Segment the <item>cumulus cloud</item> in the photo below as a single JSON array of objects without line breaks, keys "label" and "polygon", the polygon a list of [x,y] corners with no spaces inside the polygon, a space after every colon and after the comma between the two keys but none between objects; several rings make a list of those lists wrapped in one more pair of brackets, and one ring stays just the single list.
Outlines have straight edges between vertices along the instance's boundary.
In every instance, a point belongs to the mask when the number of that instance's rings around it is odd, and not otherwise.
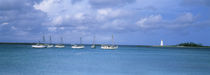
[{"label": "cumulus cloud", "polygon": [[18,29],[14,26],[11,26],[12,31],[13,30],[17,30]]},{"label": "cumulus cloud", "polygon": [[89,2],[93,8],[101,8],[114,7],[123,6],[127,4],[133,3],[137,0],[89,0]]},{"label": "cumulus cloud", "polygon": [[9,23],[5,22],[0,25],[3,26],[10,24]]},{"label": "cumulus cloud", "polygon": [[48,13],[46,14],[50,17],[48,18],[55,19],[55,21],[59,21],[58,20],[60,21],[62,19],[77,19],[84,18],[84,14],[85,15],[90,12],[91,12],[90,9],[90,5],[87,4],[87,1],[84,0],[76,3],[72,3],[72,0],[43,0],[41,3],[37,4],[34,5],[34,8],[38,10],[41,10],[43,12]]},{"label": "cumulus cloud", "polygon": [[106,20],[106,19],[119,17],[125,15],[126,15],[130,12],[127,12],[127,10],[118,9],[106,8],[102,8],[95,11],[97,12],[96,15],[96,19],[100,21],[101,20]]},{"label": "cumulus cloud", "polygon": [[[38,2],[40,0],[29,1],[31,0],[0,0],[0,26],[1,24],[0,33],[1,31],[0,36],[5,35],[5,37],[10,37],[7,39],[14,37],[18,38],[19,37],[31,36],[25,33],[30,33],[34,35],[33,33],[39,33],[43,31],[44,27],[40,26],[46,19],[44,13],[40,12],[41,11],[34,10],[33,6],[30,6],[34,4],[34,2]],[[21,35],[16,35],[19,34]],[[5,32],[6,31],[8,32]],[[9,34],[11,35],[8,35]]]},{"label": "cumulus cloud", "polygon": [[6,25],[10,23],[5,22],[3,23],[2,24],[2,25]]},{"label": "cumulus cloud", "polygon": [[137,26],[139,26],[139,27],[144,29],[155,28],[177,28],[191,26],[196,24],[197,22],[195,21],[196,17],[197,16],[195,16],[191,13],[184,13],[184,14],[179,16],[174,19],[170,20],[164,19],[163,16],[159,15],[153,15],[143,18],[142,18],[136,22]]},{"label": "cumulus cloud", "polygon": [[195,17],[192,13],[186,13],[182,15],[177,17],[176,20],[177,23],[188,23],[192,22],[196,19],[196,15]]},{"label": "cumulus cloud", "polygon": [[[45,33],[51,35],[53,34],[55,38],[59,38],[62,36],[66,36],[65,38],[70,39],[77,39],[82,36],[88,38],[85,40],[91,40],[93,35],[95,35],[101,39],[106,40],[111,34],[133,32],[138,32],[142,30],[150,31],[150,29],[154,29],[158,30],[163,28],[167,30],[184,28],[193,27],[201,25],[209,25],[209,14],[207,10],[209,9],[208,5],[209,5],[207,0],[180,0],[176,1],[168,0],[149,0],[151,1],[145,0],[0,0],[0,35],[4,35],[11,34],[7,36],[20,36],[21,39],[24,35],[27,36],[35,37],[35,40],[41,36]],[[196,5],[198,9],[193,8],[189,7],[184,7],[180,6],[180,2],[182,3],[186,3],[186,5],[194,6]],[[67,36],[68,35],[75,35],[73,36]],[[183,13],[187,11],[189,13]],[[19,33],[21,35],[15,35]],[[196,16],[199,15],[199,17]]]},{"label": "cumulus cloud", "polygon": [[[75,3],[74,4],[72,0],[64,0],[66,1],[58,0],[44,0],[40,3],[36,3],[34,6],[34,8],[41,11],[46,13],[48,16],[50,20],[50,22],[48,23],[44,23],[51,26],[48,30],[51,31],[57,30],[56,26],[64,26],[67,28],[65,29],[71,28],[72,31],[79,29],[86,30],[90,30],[103,28],[104,27],[100,27],[105,25],[109,22],[111,22],[110,18],[111,19],[113,19],[118,18],[125,15],[126,14],[128,14],[128,12],[119,8],[107,8],[109,7],[100,8],[96,9],[91,7],[92,6],[89,2],[88,0],[84,0],[78,1]],[[110,25],[108,26],[104,26],[107,27],[113,28],[116,26],[110,27]],[[83,26],[88,24],[88,28],[86,27]],[[53,25],[54,26],[53,29],[52,28]]]},{"label": "cumulus cloud", "polygon": [[56,31],[57,27],[48,27],[48,31]]},{"label": "cumulus cloud", "polygon": [[[138,6],[138,4],[140,8],[144,8],[144,10],[138,10],[142,13],[139,13],[135,11],[131,11],[127,8],[135,8],[129,5],[130,2],[131,4],[136,1],[119,0],[115,1],[106,0],[93,1],[95,0],[82,0],[74,2],[73,0],[43,0],[42,2],[38,3],[36,3],[33,7],[37,10],[39,10],[47,14],[49,19],[49,23],[44,23],[49,26],[47,31],[61,31],[59,27],[61,26],[66,28],[61,30],[67,32],[88,32],[94,33],[96,30],[98,33],[103,32],[122,32],[144,30],[152,28],[152,29],[165,28],[173,29],[177,28],[181,28],[194,25],[198,22],[195,21],[196,17],[191,12],[182,14],[183,15],[179,15],[172,19],[165,19],[168,17],[162,16],[165,13],[161,13],[157,15],[151,15],[155,13],[146,11],[145,10],[154,10],[158,12],[162,12],[157,10],[161,9],[165,9],[165,6],[160,4],[164,4],[166,2],[171,2],[163,0],[156,3],[159,3],[159,5],[154,5],[154,3],[146,1],[147,0],[138,1],[132,6]],[[125,3],[124,7],[120,7],[109,5],[102,5],[98,8],[94,6],[99,6],[100,3],[106,4],[106,2],[109,3],[117,4],[116,2],[122,3],[123,4]],[[144,15],[150,15],[146,17],[141,16]],[[139,7],[134,7],[138,9]],[[128,5],[125,4],[128,3]],[[140,6],[139,3],[141,4]]]},{"label": "cumulus cloud", "polygon": [[141,28],[152,28],[158,25],[155,24],[160,24],[162,21],[162,16],[160,15],[154,15],[156,16],[152,15],[151,16],[143,18],[138,21],[137,22],[136,24]]},{"label": "cumulus cloud", "polygon": [[91,13],[90,7],[87,3],[87,1],[83,0],[85,1],[75,2],[77,3],[72,3],[72,0],[43,0],[41,3],[37,4],[34,5],[34,8],[41,11],[46,13],[51,21],[50,23],[52,23],[49,25],[61,25],[65,23],[65,24],[70,23],[79,23],[82,21],[80,20],[86,19],[86,15],[92,14]]}]

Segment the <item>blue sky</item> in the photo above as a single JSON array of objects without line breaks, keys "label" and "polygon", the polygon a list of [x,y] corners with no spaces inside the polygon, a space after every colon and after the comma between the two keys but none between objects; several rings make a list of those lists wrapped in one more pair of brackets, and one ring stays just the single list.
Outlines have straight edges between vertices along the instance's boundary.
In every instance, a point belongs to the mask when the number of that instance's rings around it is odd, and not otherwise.
[{"label": "blue sky", "polygon": [[79,43],[79,37],[82,37],[84,43],[91,43],[94,35],[96,36],[96,43],[102,43],[100,44],[110,43],[112,33],[115,37],[115,42],[118,44],[141,45],[160,45],[160,40],[164,40],[164,44],[168,45],[172,45],[184,42],[191,42],[200,43],[204,45],[210,45],[210,1],[208,0],[0,0],[0,42],[36,42],[41,39],[43,34],[48,38],[51,35],[54,43],[59,42],[59,38],[63,37],[66,43]]}]

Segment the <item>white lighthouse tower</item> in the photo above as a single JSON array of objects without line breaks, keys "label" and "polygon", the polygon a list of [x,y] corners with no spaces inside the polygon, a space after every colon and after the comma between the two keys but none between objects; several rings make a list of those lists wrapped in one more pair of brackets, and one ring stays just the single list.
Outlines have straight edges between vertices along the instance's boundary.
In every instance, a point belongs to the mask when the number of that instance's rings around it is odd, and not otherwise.
[{"label": "white lighthouse tower", "polygon": [[160,46],[163,46],[163,40],[161,40]]}]

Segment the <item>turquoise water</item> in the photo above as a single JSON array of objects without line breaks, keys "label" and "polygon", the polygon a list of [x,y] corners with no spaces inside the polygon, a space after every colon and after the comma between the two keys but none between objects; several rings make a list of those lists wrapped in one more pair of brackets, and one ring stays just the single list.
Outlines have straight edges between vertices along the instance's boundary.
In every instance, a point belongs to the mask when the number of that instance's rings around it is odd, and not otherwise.
[{"label": "turquoise water", "polygon": [[62,49],[54,48],[38,49],[34,49],[29,45],[0,45],[0,75],[210,75],[210,49],[204,48],[163,48],[141,47],[131,47],[121,46],[116,50],[101,50],[99,46],[95,49],[90,49],[90,46],[88,46],[84,49],[71,49],[70,46],[65,46],[67,47]]}]

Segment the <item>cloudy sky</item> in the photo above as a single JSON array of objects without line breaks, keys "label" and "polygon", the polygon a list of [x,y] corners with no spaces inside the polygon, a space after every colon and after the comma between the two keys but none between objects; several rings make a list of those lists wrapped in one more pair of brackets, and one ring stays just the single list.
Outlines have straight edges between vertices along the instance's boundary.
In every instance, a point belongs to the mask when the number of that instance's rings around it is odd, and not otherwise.
[{"label": "cloudy sky", "polygon": [[210,0],[0,0],[0,42],[36,42],[41,39],[44,34],[47,38],[51,35],[54,42],[59,42],[59,38],[63,37],[66,43],[79,43],[79,37],[82,37],[84,43],[91,43],[94,35],[96,36],[96,42],[101,44],[110,43],[111,35],[113,34],[115,38],[115,42],[118,44],[141,45],[159,45],[160,40],[164,40],[164,43],[168,45],[172,45],[184,42],[190,42],[201,43],[204,45],[210,45]]}]

